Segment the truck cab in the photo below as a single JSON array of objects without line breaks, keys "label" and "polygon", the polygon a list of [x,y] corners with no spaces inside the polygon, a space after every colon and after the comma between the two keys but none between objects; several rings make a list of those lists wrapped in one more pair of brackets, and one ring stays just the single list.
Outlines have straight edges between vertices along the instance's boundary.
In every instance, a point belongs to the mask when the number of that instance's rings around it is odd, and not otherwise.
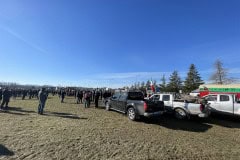
[{"label": "truck cab", "polygon": [[183,99],[180,94],[168,93],[156,93],[158,94],[154,94],[148,99],[152,100],[157,101],[155,100],[163,101],[164,103],[165,108],[167,112],[174,113],[175,117],[178,119],[190,118],[190,116],[195,115],[202,118],[208,117],[210,115],[210,111],[208,107],[208,104],[205,104],[201,102],[194,100],[194,102],[190,103],[189,104],[189,100]]},{"label": "truck cab", "polygon": [[212,112],[216,112],[218,113],[232,115],[236,115],[240,116],[240,105],[239,100],[235,95],[231,94],[211,94],[206,97],[210,105]]}]

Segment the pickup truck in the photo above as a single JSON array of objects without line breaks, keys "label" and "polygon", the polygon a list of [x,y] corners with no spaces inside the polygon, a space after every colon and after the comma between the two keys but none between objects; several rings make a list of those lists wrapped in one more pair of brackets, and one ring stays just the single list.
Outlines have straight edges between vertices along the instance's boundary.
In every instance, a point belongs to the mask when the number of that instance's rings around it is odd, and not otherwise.
[{"label": "pickup truck", "polygon": [[229,94],[211,94],[206,97],[208,101],[210,104],[211,112],[219,113],[223,114],[234,115],[240,116],[240,103],[236,97],[235,95]]},{"label": "pickup truck", "polygon": [[105,102],[105,106],[106,110],[114,110],[122,113],[127,114],[128,118],[133,121],[141,118],[141,116],[150,117],[154,116],[158,116],[164,113],[165,109],[164,107],[164,103],[161,101],[157,101],[145,100],[144,98],[144,94],[140,91],[120,91],[122,92],[117,92],[110,98]]},{"label": "pickup truck", "polygon": [[206,101],[202,100],[201,102],[197,100],[194,101],[196,102],[189,103],[187,100],[183,99],[179,96],[176,95],[178,94],[171,94],[173,93],[168,94],[162,93],[158,93],[160,94],[153,94],[149,99],[154,101],[159,100],[159,101],[163,101],[167,111],[173,113],[177,119],[181,119],[190,118],[190,116],[194,116],[195,115],[202,118],[208,117],[210,114],[209,106],[208,105]]}]

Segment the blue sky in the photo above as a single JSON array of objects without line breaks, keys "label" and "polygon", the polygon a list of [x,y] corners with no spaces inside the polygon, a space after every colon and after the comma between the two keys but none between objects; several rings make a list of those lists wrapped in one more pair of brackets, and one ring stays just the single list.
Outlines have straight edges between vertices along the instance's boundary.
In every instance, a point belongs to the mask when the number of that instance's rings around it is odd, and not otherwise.
[{"label": "blue sky", "polygon": [[160,78],[165,74],[167,78],[176,69],[184,80],[189,67],[191,63],[195,64],[202,78],[207,82],[213,70],[213,64],[218,58],[222,61],[225,68],[229,68],[229,76],[240,78],[240,9],[240,0],[234,0],[112,0],[74,0],[70,1],[64,0],[0,0],[0,82],[15,82],[23,84],[38,84],[63,85],[94,87],[119,87],[129,85],[139,81],[145,81],[152,78],[160,82]]}]

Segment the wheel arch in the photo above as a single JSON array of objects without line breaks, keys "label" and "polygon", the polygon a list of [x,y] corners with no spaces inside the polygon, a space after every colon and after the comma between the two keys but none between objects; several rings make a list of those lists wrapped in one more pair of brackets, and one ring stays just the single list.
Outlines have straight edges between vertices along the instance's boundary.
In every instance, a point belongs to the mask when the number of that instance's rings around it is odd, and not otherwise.
[{"label": "wheel arch", "polygon": [[189,119],[190,118],[190,114],[188,110],[182,107],[181,107],[177,106],[179,107],[174,107],[173,111],[174,109],[174,113],[175,113],[177,109],[181,109],[182,110],[186,113],[186,117]]}]

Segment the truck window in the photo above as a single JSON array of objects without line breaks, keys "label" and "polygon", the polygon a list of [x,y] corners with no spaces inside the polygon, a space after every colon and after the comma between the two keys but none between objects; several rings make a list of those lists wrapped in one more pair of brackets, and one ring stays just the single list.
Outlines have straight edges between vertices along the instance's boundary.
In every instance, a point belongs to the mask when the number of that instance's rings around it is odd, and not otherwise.
[{"label": "truck window", "polygon": [[170,95],[163,95],[162,100],[163,101],[169,101],[170,99]]},{"label": "truck window", "polygon": [[217,95],[212,95],[208,96],[207,100],[210,101],[217,101]]},{"label": "truck window", "polygon": [[113,100],[117,100],[119,98],[120,94],[120,92],[116,92],[118,93],[115,93],[112,97]]},{"label": "truck window", "polygon": [[127,95],[126,91],[125,93],[122,93],[119,99],[119,101],[121,101],[126,100],[127,96]]},{"label": "truck window", "polygon": [[227,95],[220,95],[220,101],[229,101],[229,96]]},{"label": "truck window", "polygon": [[144,100],[144,96],[142,92],[129,92],[128,95],[128,99],[131,100]]},{"label": "truck window", "polygon": [[152,98],[152,100],[157,101],[160,99],[160,95],[154,95]]}]

